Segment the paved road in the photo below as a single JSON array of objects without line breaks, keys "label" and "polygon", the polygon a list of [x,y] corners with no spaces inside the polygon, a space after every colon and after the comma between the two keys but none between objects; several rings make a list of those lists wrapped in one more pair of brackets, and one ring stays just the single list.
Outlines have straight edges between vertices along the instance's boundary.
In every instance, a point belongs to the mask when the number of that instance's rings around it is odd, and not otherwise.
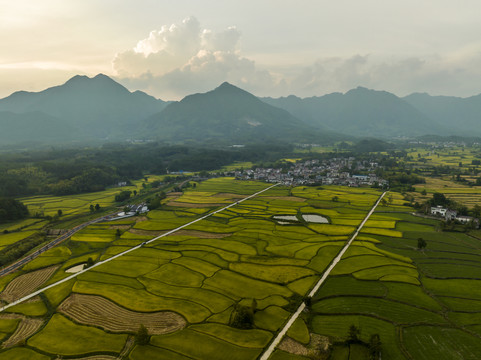
[{"label": "paved road", "polygon": [[0,270],[0,277],[17,270],[24,265],[38,256],[42,253],[54,247],[71,236],[75,233],[92,224],[98,222],[103,221],[108,219],[112,215],[108,215],[89,221],[77,226],[45,245],[41,248],[12,264]]},{"label": "paved road", "polygon": [[[387,192],[384,192],[379,198],[365,218],[362,222],[358,227],[356,231],[348,242],[338,254],[334,259],[319,281],[316,284],[312,290],[307,296],[311,298],[315,295],[330,273],[340,260],[349,247],[357,236],[360,231],[366,222],[375,210],[381,200]],[[291,317],[283,328],[272,342],[266,351],[261,355],[260,360],[268,360],[271,355],[284,336],[303,310],[305,309],[305,303],[303,302],[296,311]]]},{"label": "paved road", "polygon": [[[36,296],[48,289],[70,280],[71,279],[96,267],[104,264],[142,247],[147,244],[169,235],[188,226],[220,212],[254,197],[280,184],[275,184],[253,194],[222,208],[210,213],[170,231],[138,245],[105,260],[98,262],[91,266],[54,283],[38,290],[26,296],[0,308],[0,312]],[[101,221],[97,218],[89,223]],[[79,225],[85,227],[87,223]]]}]

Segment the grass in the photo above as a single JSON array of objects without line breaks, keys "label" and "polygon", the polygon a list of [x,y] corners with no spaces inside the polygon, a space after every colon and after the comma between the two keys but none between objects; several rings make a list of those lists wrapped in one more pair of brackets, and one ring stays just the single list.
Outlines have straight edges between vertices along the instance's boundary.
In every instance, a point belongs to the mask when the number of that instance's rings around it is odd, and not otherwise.
[{"label": "grass", "polygon": [[286,284],[303,277],[307,277],[316,274],[312,270],[301,267],[276,265],[264,265],[245,263],[236,263],[234,262],[229,265],[230,270],[246,275],[246,276],[274,283],[282,284]]},{"label": "grass", "polygon": [[266,346],[272,337],[271,333],[266,331],[257,329],[243,330],[220,324],[209,323],[209,324],[192,325],[189,329],[205,334],[210,335],[214,337],[228,342],[238,346],[263,349]]},{"label": "grass", "polygon": [[289,329],[287,333],[287,336],[301,343],[306,345],[309,343],[310,339],[310,335],[309,330],[305,322],[302,318],[297,318],[295,322],[293,324]]},{"label": "grass", "polygon": [[363,297],[337,297],[322,300],[316,303],[313,307],[314,311],[324,314],[343,313],[365,315],[372,316],[386,321],[390,321],[399,324],[408,324],[412,322],[416,323],[420,322],[436,324],[445,324],[446,320],[440,314],[433,312],[424,310],[411,306],[392,301],[382,299]]},{"label": "grass", "polygon": [[42,316],[46,314],[47,313],[47,309],[43,301],[36,301],[34,302],[28,302],[19,304],[12,307],[6,310],[7,311],[5,312],[22,314],[28,316]]},{"label": "grass", "polygon": [[145,286],[146,290],[155,295],[185,300],[199,304],[213,313],[219,313],[233,305],[234,301],[226,296],[222,295],[217,292],[202,288],[195,288],[181,287],[166,284],[160,281],[141,277],[140,282]]},{"label": "grass", "polygon": [[386,359],[395,360],[404,360],[405,358],[402,353],[397,344],[396,327],[390,323],[382,320],[366,316],[346,315],[324,315],[320,316],[316,315],[312,322],[313,331],[318,334],[330,336],[339,341],[345,341],[347,337],[349,328],[352,324],[361,329],[360,338],[364,342],[368,343],[371,335],[375,334],[379,334],[382,342],[382,357]]},{"label": "grass", "polygon": [[0,353],[0,357],[11,360],[23,360],[27,359],[32,360],[48,360],[52,358],[43,354],[38,353],[31,349],[23,347],[16,347],[18,348],[9,349]]},{"label": "grass", "polygon": [[187,300],[153,295],[145,290],[139,290],[121,285],[104,284],[92,282],[80,281],[76,281],[72,291],[80,293],[103,296],[124,307],[131,310],[141,312],[148,312],[168,310],[177,312],[186,318],[191,323],[196,323],[201,322],[211,315],[210,311],[202,305]]},{"label": "grass", "polygon": [[265,309],[261,311],[256,312],[254,316],[254,322],[256,327],[259,328],[271,331],[275,331],[281,327],[286,321],[290,314],[290,313],[283,309],[277,306],[270,306]]},{"label": "grass", "polygon": [[202,274],[196,271],[191,270],[183,266],[169,263],[162,266],[157,270],[153,271],[146,275],[147,277],[152,279],[161,281],[168,284],[177,286],[196,287],[201,286],[205,278]]},{"label": "grass", "polygon": [[263,299],[267,294],[274,295],[280,295],[286,297],[290,297],[293,292],[282,286],[254,279],[226,270],[221,270],[213,276],[204,281],[204,287],[224,294],[235,299],[238,298],[250,298]]},{"label": "grass", "polygon": [[38,333],[28,340],[28,345],[45,352],[62,355],[67,355],[84,354],[101,351],[110,351],[119,353],[127,339],[127,335],[120,334],[118,335],[109,334],[96,328],[87,326],[77,325],[59,314],[55,314],[45,327]]},{"label": "grass", "polygon": [[428,326],[416,326],[403,329],[403,338],[405,342],[407,350],[412,357],[416,359],[440,359],[453,360],[457,359],[461,360],[472,359],[474,360],[479,358],[479,338],[473,336],[463,331],[457,329]]},{"label": "grass", "polygon": [[219,339],[212,336],[195,331],[191,329],[186,329],[176,333],[162,336],[152,336],[151,341],[152,345],[174,351],[195,359],[203,359],[222,360],[226,359],[235,360],[243,360],[256,359],[261,350],[237,346],[231,343]]}]

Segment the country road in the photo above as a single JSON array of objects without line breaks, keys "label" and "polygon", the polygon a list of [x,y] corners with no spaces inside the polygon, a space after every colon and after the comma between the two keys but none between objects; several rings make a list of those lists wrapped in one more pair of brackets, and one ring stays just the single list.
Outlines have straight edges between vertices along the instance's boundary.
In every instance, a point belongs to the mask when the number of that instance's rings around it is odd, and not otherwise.
[{"label": "country road", "polygon": [[[338,263],[341,259],[359,233],[366,222],[375,210],[381,200],[387,192],[383,192],[370,211],[359,226],[348,242],[333,260],[331,264],[323,274],[323,275],[308,295],[309,298],[312,298],[317,292],[321,286],[325,281],[333,269]],[[271,343],[267,350],[260,356],[259,360],[268,360],[289,329],[292,325],[305,308],[305,304],[303,301],[296,311],[290,318],[286,324],[276,337]]]},{"label": "country road", "polygon": [[[91,266],[45,287],[38,290],[26,296],[4,306],[0,308],[0,312],[34,297],[48,289],[49,289],[76,277],[96,267],[104,264],[142,247],[145,245],[176,232],[188,226],[204,219],[254,197],[280,184],[277,183],[244,198],[232,203],[222,208],[207,214],[188,223],[169,231],[150,240],[146,241],[123,252],[102,261],[98,262]],[[90,223],[101,221],[98,218],[89,222]],[[87,223],[79,225],[85,227],[88,223]],[[65,235],[70,234],[69,233],[63,234]]]}]

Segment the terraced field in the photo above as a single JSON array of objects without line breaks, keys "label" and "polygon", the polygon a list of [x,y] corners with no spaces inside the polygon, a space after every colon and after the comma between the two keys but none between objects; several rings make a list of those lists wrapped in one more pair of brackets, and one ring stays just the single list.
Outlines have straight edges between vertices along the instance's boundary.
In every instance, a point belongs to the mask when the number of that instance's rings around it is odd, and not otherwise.
[{"label": "terraced field", "polygon": [[[133,191],[140,191],[143,180],[135,180],[131,185],[120,188],[111,188],[104,191],[90,193],[62,196],[35,196],[18,199],[28,207],[30,213],[34,214],[38,212],[47,215],[54,216],[60,208],[65,216],[66,215],[78,214],[88,211],[90,204],[94,205],[98,203],[101,207],[106,207],[114,204],[115,195],[124,190]],[[162,180],[163,176],[148,175],[149,181]]]},{"label": "terraced field", "polygon": [[[129,337],[141,323],[147,327],[151,336],[149,345],[135,345],[127,356],[131,359],[159,358],[184,359],[256,359],[345,243],[349,236],[377,199],[380,193],[372,189],[353,189],[337,187],[317,188],[302,187],[292,189],[276,187],[245,201],[102,265],[46,291],[42,297],[48,309],[47,324],[26,340],[29,351],[39,355],[87,357],[97,355],[119,355],[123,350]],[[228,178],[209,180],[163,204],[161,209],[149,212],[148,217],[91,225],[58,248],[44,254],[23,269],[23,273],[39,271],[54,264],[59,267],[46,283],[52,283],[67,276],[65,270],[85,262],[90,258],[94,261],[103,260],[150,239],[157,234],[173,229],[217,208],[217,204],[227,204],[267,187],[265,183],[236,181]],[[237,311],[243,306],[253,311],[253,329],[240,329],[230,326]],[[301,215],[321,215],[329,219],[329,224],[308,223]],[[273,219],[277,215],[295,215],[297,220],[286,223]],[[11,308],[14,313],[20,314],[27,311],[21,304]],[[119,313],[130,319],[130,325],[117,319]],[[74,344],[65,334],[73,334],[81,340]],[[176,204],[195,204],[195,207],[181,206]],[[13,333],[6,332],[5,341]],[[37,315],[27,315],[34,319]]]}]

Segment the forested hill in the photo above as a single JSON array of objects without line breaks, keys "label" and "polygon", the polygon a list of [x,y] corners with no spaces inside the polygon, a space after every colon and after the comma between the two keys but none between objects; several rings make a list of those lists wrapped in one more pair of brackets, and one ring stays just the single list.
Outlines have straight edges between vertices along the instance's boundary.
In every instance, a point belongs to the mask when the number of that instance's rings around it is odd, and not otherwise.
[{"label": "forested hill", "polygon": [[265,102],[288,111],[300,119],[316,127],[354,136],[381,137],[413,136],[431,134],[446,134],[447,130],[444,126],[440,125],[407,102],[388,92],[371,90],[359,87],[344,93],[334,93],[319,97],[312,97],[303,99],[293,96],[275,99],[271,98],[261,98]]},{"label": "forested hill", "polygon": [[50,194],[63,195],[102,190],[109,186],[115,185],[120,181],[126,181],[140,178],[145,174],[165,174],[167,170],[172,171],[197,171],[218,169],[225,165],[238,161],[266,162],[275,161],[283,157],[288,157],[292,152],[292,146],[272,143],[267,143],[260,145],[252,145],[241,148],[220,147],[216,148],[177,146],[167,146],[155,143],[144,145],[105,145],[101,148],[81,149],[66,149],[42,151],[25,151],[21,153],[5,154],[0,158],[0,197],[16,197],[39,194]]},{"label": "forested hill", "polygon": [[216,140],[214,141],[241,143],[271,140],[280,140],[290,142],[307,142],[334,141],[342,137],[338,135],[328,134],[316,129],[295,117],[285,110],[272,106],[261,101],[253,95],[237,87],[225,82],[215,89],[206,93],[190,95],[178,102],[172,103],[161,112],[147,119],[139,128],[141,136],[173,141],[190,140],[199,142]]},{"label": "forested hill", "polygon": [[[82,139],[114,137],[124,138],[135,129],[139,121],[162,110],[167,103],[139,91],[131,92],[124,87],[107,76],[100,74],[92,78],[85,76],[75,76],[62,85],[49,88],[39,92],[30,92],[20,91],[0,100],[0,111],[14,113],[24,122],[25,130],[32,126],[38,128],[37,121],[41,121],[42,126],[49,130],[50,137],[44,137],[44,132],[39,133],[38,140],[51,141],[53,136],[57,137],[57,142],[62,142],[65,127],[75,128],[68,140],[73,136],[78,139]],[[0,123],[5,121],[5,113],[0,113]],[[37,118],[25,114],[36,114]],[[51,129],[58,126],[57,132]],[[27,135],[24,140],[29,140]]]}]

